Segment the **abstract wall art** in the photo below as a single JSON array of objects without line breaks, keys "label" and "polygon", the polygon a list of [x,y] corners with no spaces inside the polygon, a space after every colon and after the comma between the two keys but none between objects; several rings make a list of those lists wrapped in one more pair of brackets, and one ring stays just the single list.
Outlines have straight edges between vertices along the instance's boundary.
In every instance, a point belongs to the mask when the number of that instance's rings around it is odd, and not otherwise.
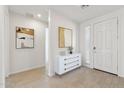
[{"label": "abstract wall art", "polygon": [[16,48],[19,49],[30,48],[34,48],[34,29],[27,28],[21,27],[16,27]]}]

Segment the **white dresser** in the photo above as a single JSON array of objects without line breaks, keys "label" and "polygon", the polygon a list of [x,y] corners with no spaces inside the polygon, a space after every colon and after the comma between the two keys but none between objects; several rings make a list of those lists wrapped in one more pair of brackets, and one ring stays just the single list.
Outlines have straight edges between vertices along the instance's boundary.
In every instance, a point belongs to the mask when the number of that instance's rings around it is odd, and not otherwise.
[{"label": "white dresser", "polygon": [[79,53],[75,53],[77,54],[71,54],[64,56],[60,56],[62,55],[57,56],[57,60],[55,64],[55,70],[56,74],[61,75],[72,70],[77,68],[81,66],[81,54]]}]

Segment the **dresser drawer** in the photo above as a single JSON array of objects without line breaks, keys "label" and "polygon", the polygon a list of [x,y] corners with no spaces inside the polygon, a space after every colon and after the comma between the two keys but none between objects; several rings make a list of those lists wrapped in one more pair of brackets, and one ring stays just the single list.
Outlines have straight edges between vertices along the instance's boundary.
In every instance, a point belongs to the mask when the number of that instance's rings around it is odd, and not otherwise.
[{"label": "dresser drawer", "polygon": [[81,56],[76,55],[78,56],[74,56],[66,57],[64,58],[65,62],[67,60],[77,59]]},{"label": "dresser drawer", "polygon": [[76,62],[80,60],[79,58],[74,58],[76,59],[72,59],[64,61],[64,64],[68,64]]},{"label": "dresser drawer", "polygon": [[64,61],[64,65],[67,65],[79,62],[80,60],[81,59],[77,59],[73,60],[70,60]]},{"label": "dresser drawer", "polygon": [[74,61],[76,62],[66,63],[64,64],[64,68],[68,68],[75,65],[80,64],[79,61]]},{"label": "dresser drawer", "polygon": [[78,67],[80,67],[80,64],[77,64],[67,67],[64,68],[64,72],[67,72],[72,70]]}]

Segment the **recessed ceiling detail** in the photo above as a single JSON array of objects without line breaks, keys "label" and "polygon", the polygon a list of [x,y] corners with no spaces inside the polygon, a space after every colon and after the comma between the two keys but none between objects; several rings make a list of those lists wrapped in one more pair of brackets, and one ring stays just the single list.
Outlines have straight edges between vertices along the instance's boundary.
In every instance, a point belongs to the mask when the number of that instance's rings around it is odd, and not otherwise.
[{"label": "recessed ceiling detail", "polygon": [[81,5],[81,8],[84,9],[89,7],[89,5]]}]

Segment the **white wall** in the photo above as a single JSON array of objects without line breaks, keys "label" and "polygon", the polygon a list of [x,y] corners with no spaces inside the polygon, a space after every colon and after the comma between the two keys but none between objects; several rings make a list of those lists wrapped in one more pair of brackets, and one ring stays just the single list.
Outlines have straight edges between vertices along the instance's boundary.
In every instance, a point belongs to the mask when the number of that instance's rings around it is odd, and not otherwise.
[{"label": "white wall", "polygon": [[5,53],[6,58],[5,61],[5,65],[4,63],[5,67],[5,76],[7,77],[9,74],[9,69],[10,71],[9,64],[10,66],[9,62],[10,64],[10,60],[9,56],[10,58],[9,51],[9,36],[10,38],[9,31],[9,13],[8,8],[9,7],[5,6],[4,11],[4,20],[5,24],[4,28],[6,29],[4,29],[5,35],[4,33],[5,40],[4,38],[5,44],[5,50],[6,48]]},{"label": "white wall", "polygon": [[3,74],[4,72],[3,71],[3,66],[4,68],[3,64],[3,60],[4,62],[3,57],[4,57],[3,54],[4,56],[3,51],[3,43],[4,29],[4,17],[3,6],[0,6],[0,26],[1,24],[0,29],[0,33],[1,31],[0,38],[0,44],[1,42],[0,49],[0,88],[3,87],[3,82],[4,84],[3,80],[4,82],[3,76],[4,78]]},{"label": "white wall", "polygon": [[7,52],[8,48],[7,43],[9,43],[5,41],[7,41],[7,35],[6,35],[8,31],[7,29],[8,27],[7,14],[6,13],[8,8],[5,6],[0,6],[0,45],[1,43],[0,48],[0,88],[3,87],[5,87],[5,67],[7,66],[4,66],[8,63],[8,59],[9,55],[8,57],[8,50]]},{"label": "white wall", "polygon": [[[34,68],[41,67],[45,65],[45,29],[47,26],[48,25],[44,23],[30,18],[25,16],[19,15],[15,13],[10,12],[10,19],[9,17],[10,21],[10,61],[11,59],[10,66],[10,73],[15,73],[27,70]],[[16,40],[16,35],[15,37],[16,33],[16,26],[18,26],[28,28],[33,28],[34,30],[35,35],[34,38],[34,48],[30,49],[16,49],[16,44],[15,46]]]},{"label": "white wall", "polygon": [[[103,20],[106,20],[114,17],[118,19],[118,75],[124,77],[124,11],[123,13],[124,9],[121,9],[112,13],[107,14],[103,16],[95,18],[91,20],[85,21],[87,22],[82,22],[80,26],[80,50],[82,54],[82,58],[84,58],[83,63],[84,65],[89,67],[92,68],[93,68],[93,56],[92,52],[93,44],[93,24]],[[86,57],[85,54],[87,50],[85,48],[86,43],[85,41],[86,39],[84,38],[86,33],[85,34],[84,28],[87,26],[90,25],[91,27],[91,31],[90,35],[91,33],[91,37],[90,50],[91,50],[90,53],[90,64],[86,64],[86,59],[85,61]]]},{"label": "white wall", "polygon": [[50,10],[49,17],[49,54],[48,61],[49,59],[49,64],[48,68],[49,66],[49,72],[50,70],[49,75],[51,76],[55,74],[54,71],[54,65],[56,58],[56,57],[59,53],[61,51],[65,51],[68,49],[64,48],[58,48],[58,27],[63,27],[72,29],[73,33],[73,42],[74,52],[78,52],[79,51],[78,48],[79,50],[78,45],[78,24],[77,24],[74,22],[70,20],[56,12],[52,10]]}]

